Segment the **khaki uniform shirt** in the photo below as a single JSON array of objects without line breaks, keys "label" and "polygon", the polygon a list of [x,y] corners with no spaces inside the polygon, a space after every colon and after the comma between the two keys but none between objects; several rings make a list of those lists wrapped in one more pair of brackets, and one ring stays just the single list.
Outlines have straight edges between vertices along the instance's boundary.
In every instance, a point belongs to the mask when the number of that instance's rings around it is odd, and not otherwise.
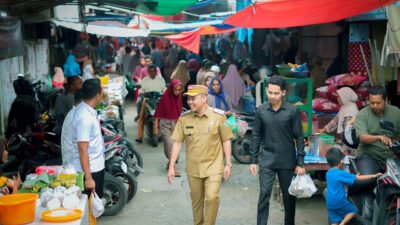
[{"label": "khaki uniform shirt", "polygon": [[[370,107],[366,107],[357,114],[356,119],[354,126],[358,139],[362,134],[377,135],[385,135],[391,138],[396,139],[400,136],[400,111],[397,107],[390,105],[386,105],[383,118],[378,116],[371,111]],[[381,167],[385,168],[386,163],[386,159],[392,156],[392,152],[389,148],[379,141],[370,144],[360,143],[358,149],[360,154],[365,154],[377,160]],[[391,121],[394,125],[395,130],[395,134],[392,134],[385,130],[381,129],[379,122],[381,120]]]},{"label": "khaki uniform shirt", "polygon": [[192,112],[190,112],[180,117],[177,123],[172,136],[173,141],[181,142],[185,141],[186,145],[186,173],[190,176],[203,178],[218,174],[223,174],[224,170],[224,155],[222,142],[231,139],[233,136],[231,129],[228,125],[226,118],[223,111],[209,107],[203,116],[199,116]]}]

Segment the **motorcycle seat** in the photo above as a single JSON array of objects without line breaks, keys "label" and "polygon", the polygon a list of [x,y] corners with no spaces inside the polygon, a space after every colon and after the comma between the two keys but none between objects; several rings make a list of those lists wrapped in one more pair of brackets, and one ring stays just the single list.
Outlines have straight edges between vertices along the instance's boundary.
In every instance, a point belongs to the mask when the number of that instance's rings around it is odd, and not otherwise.
[{"label": "motorcycle seat", "polygon": [[108,142],[112,141],[115,137],[116,136],[105,135],[107,136],[103,136],[104,140],[104,142]]}]

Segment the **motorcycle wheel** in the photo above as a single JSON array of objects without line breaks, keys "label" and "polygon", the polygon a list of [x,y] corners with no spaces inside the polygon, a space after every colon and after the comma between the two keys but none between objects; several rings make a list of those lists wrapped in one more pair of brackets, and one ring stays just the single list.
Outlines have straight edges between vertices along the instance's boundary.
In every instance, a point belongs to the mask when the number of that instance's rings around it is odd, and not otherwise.
[{"label": "motorcycle wheel", "polygon": [[232,144],[232,155],[235,159],[237,161],[242,164],[249,164],[251,163],[251,159],[249,151],[249,149],[248,149],[243,146],[243,142],[248,139],[251,143],[252,135],[251,133],[246,133],[244,137],[238,137],[238,139],[234,140]]},{"label": "motorcycle wheel", "polygon": [[[127,147],[133,155],[134,158],[135,156],[134,162],[136,158],[136,161],[137,165],[139,165],[143,170],[143,159],[141,155],[134,147],[134,146],[129,140],[125,139],[124,141],[125,141]],[[135,176],[141,175],[139,171],[135,171]],[[135,166],[134,164],[133,166]]]},{"label": "motorcycle wheel", "polygon": [[113,216],[119,213],[125,206],[127,202],[128,194],[124,184],[122,183],[120,179],[114,177],[108,173],[105,174],[104,185],[104,191],[103,198],[102,198],[105,209],[103,216]]},{"label": "motorcycle wheel", "polygon": [[135,175],[128,170],[129,171],[125,174],[118,174],[114,175],[122,180],[127,190],[128,195],[127,198],[127,202],[128,202],[134,198],[137,192],[138,188],[138,183],[136,179]]}]

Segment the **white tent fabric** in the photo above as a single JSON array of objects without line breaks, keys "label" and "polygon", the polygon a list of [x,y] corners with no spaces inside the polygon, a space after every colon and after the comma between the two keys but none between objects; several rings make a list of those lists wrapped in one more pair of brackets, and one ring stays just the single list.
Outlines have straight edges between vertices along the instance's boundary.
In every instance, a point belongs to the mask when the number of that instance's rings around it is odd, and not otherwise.
[{"label": "white tent fabric", "polygon": [[[90,24],[86,26],[86,32],[92,34],[107,36],[118,37],[148,37],[150,33],[150,30],[139,29],[127,28],[115,27],[96,25],[90,25]],[[76,22],[64,21],[52,19],[51,22],[53,22],[55,25],[60,26],[78,31],[83,31],[84,29],[84,25],[85,24]]]},{"label": "white tent fabric", "polygon": [[150,30],[155,31],[171,30],[178,29],[195,29],[208,25],[218,25],[222,24],[223,20],[214,20],[210,21],[194,22],[177,24],[171,23],[167,23],[153,20],[146,18],[142,16],[141,18],[148,26]]}]

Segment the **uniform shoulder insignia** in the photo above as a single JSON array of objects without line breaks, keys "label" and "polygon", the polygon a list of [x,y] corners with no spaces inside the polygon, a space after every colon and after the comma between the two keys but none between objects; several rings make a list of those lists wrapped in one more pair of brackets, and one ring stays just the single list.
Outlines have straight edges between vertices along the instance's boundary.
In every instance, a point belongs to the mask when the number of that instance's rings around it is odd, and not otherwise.
[{"label": "uniform shoulder insignia", "polygon": [[225,115],[225,112],[223,110],[215,108],[213,108],[213,112],[214,112],[221,115]]},{"label": "uniform shoulder insignia", "polygon": [[181,116],[185,116],[190,114],[191,112],[192,111],[188,110],[183,112],[182,111]]}]

